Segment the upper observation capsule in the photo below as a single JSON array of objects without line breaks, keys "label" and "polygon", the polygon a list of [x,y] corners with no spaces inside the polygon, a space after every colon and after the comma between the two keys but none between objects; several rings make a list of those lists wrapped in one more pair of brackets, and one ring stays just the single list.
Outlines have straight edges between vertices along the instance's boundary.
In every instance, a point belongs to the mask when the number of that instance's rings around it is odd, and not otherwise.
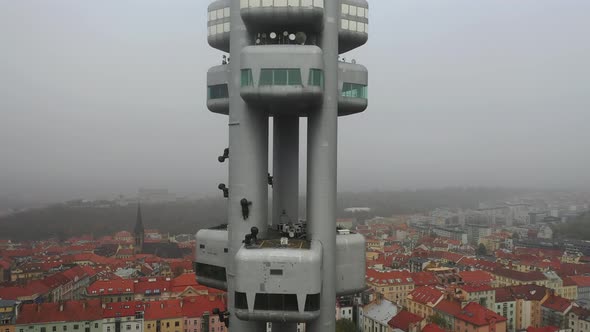
[{"label": "upper observation capsule", "polygon": [[361,46],[367,42],[368,38],[369,9],[367,0],[342,0],[341,9],[341,15],[339,31],[339,53],[344,53]]},{"label": "upper observation capsule", "polygon": [[249,30],[282,29],[305,31],[319,31],[322,26],[324,11],[324,0],[241,0],[240,5],[242,18]]},{"label": "upper observation capsule", "polygon": [[209,5],[208,10],[208,42],[210,46],[224,52],[229,52],[230,38],[230,16],[231,12],[230,10],[231,0],[217,0]]}]

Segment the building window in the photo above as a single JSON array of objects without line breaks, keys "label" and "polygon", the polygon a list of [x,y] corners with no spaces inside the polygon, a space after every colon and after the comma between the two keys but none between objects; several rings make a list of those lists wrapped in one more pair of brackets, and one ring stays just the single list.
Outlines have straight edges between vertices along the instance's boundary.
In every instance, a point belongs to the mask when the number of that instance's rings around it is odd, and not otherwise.
[{"label": "building window", "polygon": [[67,331],[67,327],[65,324],[63,327],[63,331]]},{"label": "building window", "polygon": [[302,85],[300,69],[261,69],[260,80],[260,86],[277,85],[283,86],[286,85]]},{"label": "building window", "polygon": [[[46,328],[45,327],[41,327],[40,332],[46,332]],[[6,332],[9,332],[9,329],[6,329]]]},{"label": "building window", "polygon": [[79,328],[79,326],[80,325],[76,324],[73,326],[74,330],[78,330]]},{"label": "building window", "polygon": [[353,83],[346,83],[346,81],[343,85],[342,92],[342,96],[346,97],[357,98],[367,99],[368,95],[367,90],[367,86],[365,85]]},{"label": "building window", "polygon": [[129,324],[126,325],[126,330],[131,330],[131,325]]},{"label": "building window", "polygon": [[55,326],[53,326],[52,329],[53,332],[56,332],[57,331],[57,327]]},{"label": "building window", "polygon": [[229,96],[228,89],[228,85],[226,84],[218,84],[220,85],[216,85],[208,86],[208,98],[211,99],[217,99],[228,98]]},{"label": "building window", "polygon": [[254,85],[252,71],[251,69],[242,69],[241,72],[241,85],[242,87],[247,86],[252,86]]},{"label": "building window", "polygon": [[318,86],[323,87],[324,82],[323,71],[320,69],[310,69],[309,82],[307,83],[311,86]]},{"label": "building window", "polygon": [[180,326],[178,321],[175,322],[175,327],[179,327]]}]

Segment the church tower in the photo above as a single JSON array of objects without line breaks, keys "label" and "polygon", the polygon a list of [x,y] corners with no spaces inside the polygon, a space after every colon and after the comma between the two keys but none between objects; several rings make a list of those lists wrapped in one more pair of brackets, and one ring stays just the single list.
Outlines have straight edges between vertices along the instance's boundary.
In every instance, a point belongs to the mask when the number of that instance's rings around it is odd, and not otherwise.
[{"label": "church tower", "polygon": [[143,224],[142,220],[141,207],[139,203],[138,202],[138,207],[137,211],[136,222],[134,229],[134,240],[135,238],[134,246],[134,254],[138,254],[142,253],[143,249],[144,237],[144,233],[145,233]]}]

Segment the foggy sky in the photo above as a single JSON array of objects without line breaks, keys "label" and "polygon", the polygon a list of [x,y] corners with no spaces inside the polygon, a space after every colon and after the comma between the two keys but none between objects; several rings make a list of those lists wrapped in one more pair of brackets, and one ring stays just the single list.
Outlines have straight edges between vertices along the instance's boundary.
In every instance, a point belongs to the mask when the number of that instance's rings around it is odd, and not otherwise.
[{"label": "foggy sky", "polygon": [[[370,5],[370,33],[368,45],[345,56],[369,67],[369,109],[361,114],[339,120],[339,191],[476,185],[554,187],[590,187],[590,3],[586,0],[476,0],[371,0]],[[67,0],[0,0],[0,197],[18,196],[26,200],[61,200],[67,198],[136,193],[139,187],[167,188],[181,194],[217,195],[216,184],[226,181],[227,164],[219,164],[215,158],[227,144],[227,117],[208,112],[205,105],[207,68],[220,63],[222,53],[209,47],[206,41],[206,10],[209,0],[115,0],[91,1]]]}]

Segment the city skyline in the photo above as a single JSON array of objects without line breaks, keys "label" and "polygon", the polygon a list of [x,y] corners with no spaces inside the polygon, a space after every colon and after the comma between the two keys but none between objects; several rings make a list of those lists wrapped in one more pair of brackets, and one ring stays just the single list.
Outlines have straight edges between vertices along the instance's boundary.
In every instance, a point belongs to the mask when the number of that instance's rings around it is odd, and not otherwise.
[{"label": "city skyline", "polygon": [[[343,55],[349,61],[356,59],[370,69],[388,62],[385,70],[373,71],[369,78],[371,102],[368,113],[340,121],[339,191],[361,191],[452,186],[588,187],[590,164],[582,149],[588,138],[588,95],[584,84],[589,68],[590,51],[582,39],[589,26],[584,14],[590,5],[582,0],[554,3],[547,1],[524,1],[517,4],[456,2],[443,4],[436,2],[418,3],[407,1],[373,4],[371,38],[365,50]],[[3,157],[0,197],[16,197],[29,202],[52,202],[81,197],[88,198],[136,193],[138,187],[167,188],[180,194],[214,195],[227,170],[215,160],[227,143],[223,130],[224,120],[206,111],[203,73],[211,63],[222,62],[219,54],[198,42],[206,37],[203,2],[178,1],[173,5],[150,1],[139,4],[83,4],[67,1],[50,3],[2,2],[0,15],[6,27],[0,34],[6,48],[0,67],[3,73],[0,106],[2,112],[0,149]],[[301,164],[305,165],[305,146],[301,146]]]}]

